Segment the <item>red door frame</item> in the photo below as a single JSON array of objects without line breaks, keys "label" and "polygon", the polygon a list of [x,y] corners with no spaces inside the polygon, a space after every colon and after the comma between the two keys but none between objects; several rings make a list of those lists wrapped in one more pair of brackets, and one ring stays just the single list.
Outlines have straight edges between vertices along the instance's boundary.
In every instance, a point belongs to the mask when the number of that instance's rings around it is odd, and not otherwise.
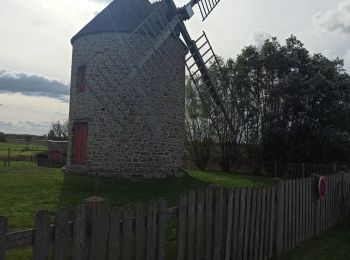
[{"label": "red door frame", "polygon": [[77,164],[85,164],[86,162],[87,156],[87,150],[88,130],[88,124],[86,123],[75,123],[74,127],[75,129],[75,156],[74,156],[76,165]]}]

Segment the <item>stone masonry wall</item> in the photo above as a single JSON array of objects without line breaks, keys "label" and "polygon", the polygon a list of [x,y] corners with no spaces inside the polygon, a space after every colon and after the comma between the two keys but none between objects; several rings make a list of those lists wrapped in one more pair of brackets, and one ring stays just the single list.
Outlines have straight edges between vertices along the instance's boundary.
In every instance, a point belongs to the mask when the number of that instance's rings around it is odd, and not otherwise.
[{"label": "stone masonry wall", "polygon": [[[118,84],[117,78],[123,78],[125,73],[129,72],[131,64],[137,59],[125,47],[125,40],[128,35],[120,33],[102,33],[93,35],[86,35],[76,40],[73,45],[73,49],[70,110],[70,132],[68,148],[67,172],[86,172],[90,174],[113,175],[128,177],[160,178],[181,176],[183,142],[184,138],[185,66],[184,49],[180,43],[169,37],[166,48],[171,47],[167,54],[169,58],[164,60],[158,55],[157,59],[153,58],[148,62],[143,70],[150,70],[150,74],[139,74],[132,80],[131,84],[123,85]],[[87,164],[83,166],[74,165],[74,139],[73,124],[83,122],[88,124]],[[86,64],[87,88],[84,92],[77,92],[77,67]],[[147,41],[141,40],[136,43],[139,48],[143,48]]]}]

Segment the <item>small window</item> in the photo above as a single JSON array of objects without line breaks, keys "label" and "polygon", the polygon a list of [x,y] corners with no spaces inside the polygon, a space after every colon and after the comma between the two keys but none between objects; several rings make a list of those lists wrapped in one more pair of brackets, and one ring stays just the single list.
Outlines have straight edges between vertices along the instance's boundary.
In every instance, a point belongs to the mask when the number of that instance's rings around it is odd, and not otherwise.
[{"label": "small window", "polygon": [[78,92],[82,92],[86,90],[86,67],[85,65],[83,66],[79,66],[77,70],[77,88]]}]

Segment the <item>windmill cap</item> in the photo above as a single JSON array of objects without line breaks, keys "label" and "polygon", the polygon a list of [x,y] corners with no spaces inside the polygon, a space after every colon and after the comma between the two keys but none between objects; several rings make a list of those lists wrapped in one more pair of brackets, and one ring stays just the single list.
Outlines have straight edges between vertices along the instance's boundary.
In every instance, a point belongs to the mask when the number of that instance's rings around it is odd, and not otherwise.
[{"label": "windmill cap", "polygon": [[78,38],[86,35],[103,33],[114,32],[132,32],[150,13],[156,3],[152,4],[147,0],[114,0],[94,18],[75,35],[71,40],[72,45]]}]

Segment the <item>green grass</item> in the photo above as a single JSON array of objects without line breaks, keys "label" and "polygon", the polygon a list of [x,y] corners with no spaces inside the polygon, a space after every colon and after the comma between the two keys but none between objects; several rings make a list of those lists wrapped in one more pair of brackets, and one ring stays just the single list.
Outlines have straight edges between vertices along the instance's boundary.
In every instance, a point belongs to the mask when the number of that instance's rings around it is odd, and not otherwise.
[{"label": "green grass", "polygon": [[249,176],[240,175],[228,173],[222,173],[194,171],[190,171],[190,176],[197,179],[198,180],[208,183],[213,183],[222,186],[226,188],[239,187],[260,186],[265,184],[270,181],[270,179],[265,177]]},{"label": "green grass", "polygon": [[32,152],[29,150],[47,150],[47,146],[43,145],[31,144],[32,143],[20,144],[14,143],[0,142],[0,156],[7,156],[8,154],[8,148],[10,148],[12,157],[13,156],[20,155],[32,155]]},{"label": "green grass", "polygon": [[271,180],[270,178],[255,177],[239,175],[218,173],[212,173],[193,171],[183,178],[158,180],[158,179],[145,180],[137,179],[101,178],[97,179],[93,176],[65,175],[60,169],[40,168],[31,163],[19,162],[13,162],[11,166],[7,168],[0,166],[0,214],[7,217],[10,230],[20,229],[32,227],[35,214],[39,209],[47,209],[54,215],[57,208],[62,207],[73,209],[77,204],[81,203],[87,198],[94,195],[98,195],[107,199],[111,205],[119,207],[134,203],[138,201],[144,201],[161,197],[166,198],[171,206],[176,205],[181,193],[185,192],[191,189],[202,189],[211,184],[216,184],[228,187],[257,186],[269,184]]},{"label": "green grass", "polygon": [[325,233],[321,236],[315,239],[305,242],[300,246],[294,250],[288,253],[286,253],[277,258],[276,260],[350,260],[350,227],[346,228],[336,228],[329,231]]}]

